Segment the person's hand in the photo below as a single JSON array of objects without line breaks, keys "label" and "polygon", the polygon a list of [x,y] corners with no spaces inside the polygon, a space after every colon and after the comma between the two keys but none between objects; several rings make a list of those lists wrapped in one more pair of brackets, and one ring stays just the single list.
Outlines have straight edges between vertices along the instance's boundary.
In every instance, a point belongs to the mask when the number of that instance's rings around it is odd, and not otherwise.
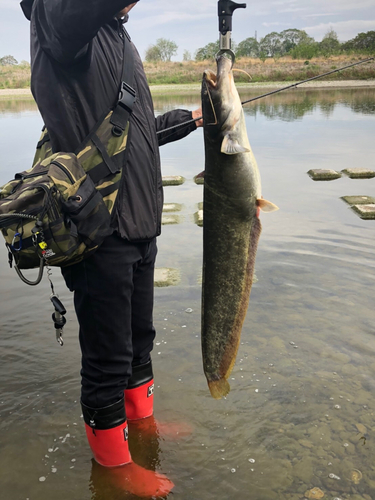
[{"label": "person's hand", "polygon": [[117,14],[117,18],[121,18],[128,14],[129,11],[135,6],[137,2],[134,2],[123,9]]},{"label": "person's hand", "polygon": [[203,125],[202,109],[200,107],[199,109],[192,111],[192,118],[195,119],[196,126],[198,127],[202,127]]}]

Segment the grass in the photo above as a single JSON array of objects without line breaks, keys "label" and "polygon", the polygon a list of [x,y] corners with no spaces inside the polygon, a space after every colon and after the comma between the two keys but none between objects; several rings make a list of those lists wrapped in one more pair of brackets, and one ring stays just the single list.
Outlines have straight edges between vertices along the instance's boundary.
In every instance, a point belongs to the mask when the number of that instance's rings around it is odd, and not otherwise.
[{"label": "grass", "polygon": [[[303,80],[367,58],[365,55],[343,55],[324,58],[314,58],[309,61],[292,59],[291,57],[285,57],[275,60],[271,58],[267,59],[263,63],[260,59],[240,58],[236,60],[235,68],[245,71],[249,76],[240,72],[235,72],[235,78],[237,82],[290,82]],[[200,83],[205,69],[215,70],[215,63],[213,60],[200,62],[191,61],[185,62],[172,62],[144,63],[145,71],[150,85],[160,85]],[[30,68],[24,64],[15,66],[0,66],[0,89],[28,88],[30,84]],[[325,80],[358,80],[375,79],[375,61],[351,68],[347,70],[324,77]]]},{"label": "grass", "polygon": [[29,65],[16,65],[12,66],[0,66],[0,89],[6,89],[29,88],[30,86],[30,69]]}]

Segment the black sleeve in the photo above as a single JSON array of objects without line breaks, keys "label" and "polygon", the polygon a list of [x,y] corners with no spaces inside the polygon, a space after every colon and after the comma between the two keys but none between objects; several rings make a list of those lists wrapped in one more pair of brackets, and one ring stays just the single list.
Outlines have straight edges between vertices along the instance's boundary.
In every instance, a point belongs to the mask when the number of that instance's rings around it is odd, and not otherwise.
[{"label": "black sleeve", "polygon": [[61,63],[66,64],[73,62],[75,58],[86,50],[88,44],[95,36],[101,27],[115,17],[117,13],[130,4],[135,0],[35,0],[35,6],[33,13],[32,20],[35,24],[39,41],[45,52]]},{"label": "black sleeve", "polygon": [[[192,112],[190,111],[179,109],[171,111],[156,117],[156,127],[157,133],[166,129],[192,120]],[[169,131],[157,134],[159,146],[184,138],[186,136],[196,129],[195,121],[192,122]]]}]

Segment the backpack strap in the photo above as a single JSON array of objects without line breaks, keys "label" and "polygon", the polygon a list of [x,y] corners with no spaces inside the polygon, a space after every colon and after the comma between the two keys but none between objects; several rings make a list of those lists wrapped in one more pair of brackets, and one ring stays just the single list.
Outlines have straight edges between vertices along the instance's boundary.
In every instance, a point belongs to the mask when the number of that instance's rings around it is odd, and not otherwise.
[{"label": "backpack strap", "polygon": [[[134,56],[131,44],[131,38],[127,32],[123,27],[124,39],[123,63],[120,90],[117,103],[114,108],[110,120],[112,126],[112,135],[120,137],[125,130],[136,100],[136,92],[132,87],[134,80]],[[105,118],[105,113],[77,151],[81,150],[83,145],[89,138],[103,157],[103,162],[87,172],[95,183],[111,174],[113,175],[120,171],[123,165],[123,161],[119,163],[118,158],[109,156],[104,145],[96,133],[97,130]]]},{"label": "backpack strap", "polygon": [[[136,100],[136,92],[133,87],[134,83],[134,68],[135,64],[133,50],[130,36],[123,27],[123,62],[120,89],[118,99],[113,109],[110,119],[113,135],[119,137],[123,134],[126,128]],[[78,156],[81,151],[85,149],[87,143],[91,140],[97,150],[101,154],[103,161],[87,172],[95,183],[109,175],[113,175],[119,172],[123,165],[123,158],[117,158],[117,155],[112,157],[108,155],[106,148],[101,140],[96,133],[108,114],[108,110],[106,110],[90,132],[76,149],[74,153]],[[37,152],[34,158],[33,165],[38,161],[43,159],[53,153],[50,150],[47,155],[43,148],[45,145],[51,149],[48,145],[50,140],[48,131],[44,125],[41,138],[37,145]]]},{"label": "backpack strap", "polygon": [[111,117],[110,121],[113,126],[112,133],[115,135],[120,136],[124,131],[133,109],[134,104],[136,100],[136,92],[133,87],[134,75],[134,59],[133,50],[131,44],[131,38],[125,29],[123,29],[124,37],[124,46],[123,65],[120,90],[117,104]]}]

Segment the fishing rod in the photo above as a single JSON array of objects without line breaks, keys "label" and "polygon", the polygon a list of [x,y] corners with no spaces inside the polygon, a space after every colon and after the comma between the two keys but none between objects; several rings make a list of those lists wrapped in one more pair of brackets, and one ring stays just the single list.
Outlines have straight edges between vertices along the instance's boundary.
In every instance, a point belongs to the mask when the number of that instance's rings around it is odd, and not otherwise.
[{"label": "fishing rod", "polygon": [[240,103],[243,105],[248,103],[259,99],[288,89],[295,88],[299,85],[327,76],[332,74],[352,67],[358,65],[366,63],[375,59],[375,57],[370,57],[370,58],[348,65],[341,68],[330,71],[314,77],[309,78],[304,80],[273,91],[258,96],[247,100]]},{"label": "fishing rod", "polygon": [[[246,8],[246,3],[237,3],[231,0],[218,0],[218,10],[219,32],[219,51],[216,55],[216,57],[225,54],[229,56],[232,60],[233,65],[236,56],[232,50],[232,41],[231,37],[232,29],[232,19],[234,11],[239,8]],[[157,132],[157,135],[164,133],[189,124],[202,119],[202,116],[165,129]]]},{"label": "fishing rod", "polygon": [[[244,105],[259,99],[296,87],[304,83],[318,79],[329,75],[352,67],[358,65],[363,64],[375,60],[375,57],[370,57],[370,58],[333,70],[319,75],[314,77],[309,78],[299,82],[291,84],[285,87],[280,88],[244,101],[240,104]],[[178,124],[157,132],[157,135],[161,134],[192,123],[199,120],[203,118],[202,116],[197,118],[189,120],[185,122]]]},{"label": "fishing rod", "polygon": [[[219,29],[219,51],[216,55],[216,58],[224,54],[232,58],[232,65],[235,60],[235,55],[232,49],[232,42],[231,38],[232,26],[232,17],[235,10],[239,8],[246,8],[246,4],[238,4],[231,0],[218,0],[218,7]],[[269,92],[241,102],[242,106],[251,102],[292,88],[295,88],[300,85],[335,73],[358,65],[366,63],[375,59],[375,57],[371,57],[366,59],[319,75]],[[203,118],[203,116],[172,126],[157,132],[157,135],[171,131],[190,124]]]}]

